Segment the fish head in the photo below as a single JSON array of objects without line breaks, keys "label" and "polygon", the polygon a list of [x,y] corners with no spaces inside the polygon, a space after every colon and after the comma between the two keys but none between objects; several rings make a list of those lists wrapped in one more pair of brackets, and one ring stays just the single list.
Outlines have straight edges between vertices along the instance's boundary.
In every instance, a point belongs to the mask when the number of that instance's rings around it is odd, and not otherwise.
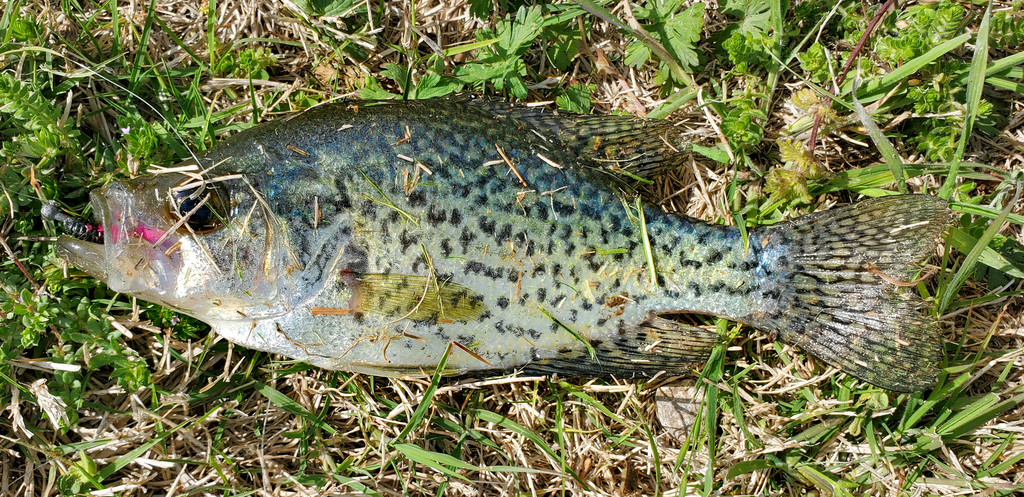
[{"label": "fish head", "polygon": [[277,223],[258,193],[239,175],[225,175],[219,178],[208,178],[197,174],[161,173],[111,183],[90,193],[91,204],[102,230],[103,244],[81,240],[65,235],[58,239],[56,250],[59,256],[92,276],[105,282],[110,289],[168,307],[208,322],[273,315],[281,312],[279,275],[287,270],[282,262]]}]

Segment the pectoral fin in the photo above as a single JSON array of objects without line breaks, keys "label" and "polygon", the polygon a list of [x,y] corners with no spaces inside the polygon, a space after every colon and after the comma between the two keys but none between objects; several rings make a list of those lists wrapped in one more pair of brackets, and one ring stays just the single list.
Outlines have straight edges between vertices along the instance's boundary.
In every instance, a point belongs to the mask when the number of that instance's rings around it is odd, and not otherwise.
[{"label": "pectoral fin", "polygon": [[463,286],[450,282],[440,281],[428,276],[410,275],[390,273],[386,274],[363,274],[355,277],[352,305],[354,311],[419,321],[448,322],[466,322],[480,317],[486,310],[482,296]]}]

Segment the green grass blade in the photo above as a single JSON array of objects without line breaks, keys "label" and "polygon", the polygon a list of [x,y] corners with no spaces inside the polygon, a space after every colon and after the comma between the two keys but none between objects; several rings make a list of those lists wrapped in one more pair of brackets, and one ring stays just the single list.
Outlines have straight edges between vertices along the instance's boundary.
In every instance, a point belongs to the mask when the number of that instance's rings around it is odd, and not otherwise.
[{"label": "green grass blade", "polygon": [[950,168],[946,180],[938,193],[939,197],[948,200],[952,194],[960,164],[977,118],[981,96],[985,81],[985,76],[988,59],[988,48],[992,3],[990,0],[987,5],[979,27],[967,85],[966,104],[967,113],[962,131],[954,157],[950,162]]},{"label": "green grass blade", "polygon": [[256,382],[255,389],[266,397],[273,404],[279,408],[291,414],[301,417],[313,425],[333,435],[337,434],[337,430],[319,418],[300,404],[285,395],[279,391],[265,384]]},{"label": "green grass blade", "polygon": [[523,436],[529,440],[568,471],[571,477],[589,491],[589,485],[572,470],[570,466],[566,464],[564,459],[555,451],[542,439],[535,433],[523,426],[505,417],[491,411],[480,409],[473,409],[469,411],[470,413],[482,421],[494,424]]},{"label": "green grass blade", "polygon": [[1012,199],[997,218],[991,223],[977,243],[967,255],[965,260],[949,282],[942,289],[938,306],[939,315],[943,314],[957,294],[959,289],[973,270],[980,258],[982,253],[1000,229],[1011,211],[1015,208],[1021,193],[1019,189]]},{"label": "green grass blade", "polygon": [[[992,219],[999,217],[1001,210],[982,205],[978,205],[956,202],[950,202],[950,209],[957,210],[970,214],[980,216]],[[1007,221],[1024,226],[1024,216],[1017,214],[1009,213],[1006,218]]]},{"label": "green grass blade", "polygon": [[596,409],[609,418],[618,423],[624,425],[630,424],[624,420],[609,409],[601,402],[574,386],[566,382],[562,381],[558,385],[582,401],[587,405]]},{"label": "green grass blade", "polygon": [[434,469],[451,477],[455,477],[466,481],[470,480],[466,477],[454,471],[449,467],[471,470],[478,470],[478,467],[467,463],[450,455],[426,450],[417,445],[409,443],[392,444],[393,448],[411,460]]},{"label": "green grass blade", "polygon": [[[983,249],[978,261],[979,262],[1015,278],[1024,278],[1024,271],[1017,267],[998,252],[987,246],[986,245]],[[951,246],[964,253],[968,253],[971,248],[978,245],[978,240],[966,232],[957,228],[949,229],[949,241]]]},{"label": "green grass blade", "polygon": [[1024,52],[1019,52],[990,63],[986,69],[986,75],[995,75],[1018,65],[1024,63]]},{"label": "green grass blade", "polygon": [[906,180],[904,170],[904,164],[897,151],[886,137],[856,96],[856,82],[854,90],[851,94],[852,99],[856,113],[861,123],[867,130],[869,136],[882,155],[886,162],[892,175],[896,182],[899,192],[904,194],[907,193]]},{"label": "green grass blade", "polygon": [[434,395],[442,378],[453,345],[450,342],[439,361],[431,380],[431,383],[425,391],[421,400],[406,425],[395,439],[399,441],[403,440],[415,429],[420,425],[424,418],[428,409],[432,404]]},{"label": "green grass blade", "polygon": [[977,400],[961,412],[937,428],[936,432],[946,440],[952,440],[960,437],[982,426],[1002,413],[1015,407],[1024,401],[1024,394],[1017,395],[998,403],[998,396],[994,394],[988,394]]}]

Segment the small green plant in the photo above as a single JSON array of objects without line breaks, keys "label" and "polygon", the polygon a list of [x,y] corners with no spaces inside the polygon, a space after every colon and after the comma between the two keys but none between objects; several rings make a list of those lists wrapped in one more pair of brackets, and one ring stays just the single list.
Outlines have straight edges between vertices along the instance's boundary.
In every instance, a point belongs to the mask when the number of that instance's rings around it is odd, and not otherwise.
[{"label": "small green plant", "polygon": [[477,41],[495,40],[481,49],[476,61],[459,66],[454,73],[459,81],[469,85],[482,86],[489,83],[499,92],[507,91],[509,95],[519,99],[525,99],[527,95],[527,86],[524,78],[527,76],[527,67],[522,58],[542,29],[542,15],[540,6],[520,7],[513,18],[508,17],[504,20],[497,23],[495,30],[484,29],[477,33]]},{"label": "small green plant", "polygon": [[[634,14],[638,20],[644,20],[648,22],[642,28],[662,45],[676,62],[685,67],[698,65],[701,61],[694,47],[699,38],[703,24],[704,3],[694,3],[684,9],[682,0],[664,0],[656,2],[651,2],[645,7],[635,9]],[[627,46],[625,62],[634,67],[639,67],[651,59],[652,53],[649,44],[637,39]],[[678,86],[685,86],[688,82],[677,80],[666,63],[662,60],[655,78],[655,84],[662,85],[671,82]]]},{"label": "small green plant", "polygon": [[719,36],[724,38],[722,46],[738,73],[744,74],[753,73],[758,69],[773,68],[775,64],[771,56],[772,48],[769,33],[773,28],[770,0],[730,0],[722,3],[721,7],[723,13],[740,20],[729,25]]}]

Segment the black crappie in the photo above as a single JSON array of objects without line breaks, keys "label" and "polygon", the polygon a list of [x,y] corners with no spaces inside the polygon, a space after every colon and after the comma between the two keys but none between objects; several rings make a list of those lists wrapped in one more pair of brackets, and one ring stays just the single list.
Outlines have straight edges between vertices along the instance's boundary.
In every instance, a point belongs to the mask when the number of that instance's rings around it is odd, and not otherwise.
[{"label": "black crappie", "polygon": [[704,359],[718,339],[713,333],[658,317],[663,313],[692,312],[725,317],[766,330],[861,379],[894,391],[928,389],[935,381],[940,350],[936,319],[926,316],[920,298],[892,283],[912,277],[950,219],[944,201],[926,196],[898,196],[872,200],[749,231],[747,247],[737,229],[703,223],[625,199],[612,176],[601,172],[616,164],[638,171],[669,161],[656,134],[665,128],[644,120],[557,115],[538,110],[459,98],[417,102],[354,102],[326,105],[236,134],[194,161],[154,174],[109,185],[91,195],[103,231],[101,244],[64,236],[58,242],[59,255],[111,287],[201,319],[234,343],[307,361],[321,367],[395,376],[433,371],[449,345],[448,374],[501,370],[628,377],[685,371]]}]

